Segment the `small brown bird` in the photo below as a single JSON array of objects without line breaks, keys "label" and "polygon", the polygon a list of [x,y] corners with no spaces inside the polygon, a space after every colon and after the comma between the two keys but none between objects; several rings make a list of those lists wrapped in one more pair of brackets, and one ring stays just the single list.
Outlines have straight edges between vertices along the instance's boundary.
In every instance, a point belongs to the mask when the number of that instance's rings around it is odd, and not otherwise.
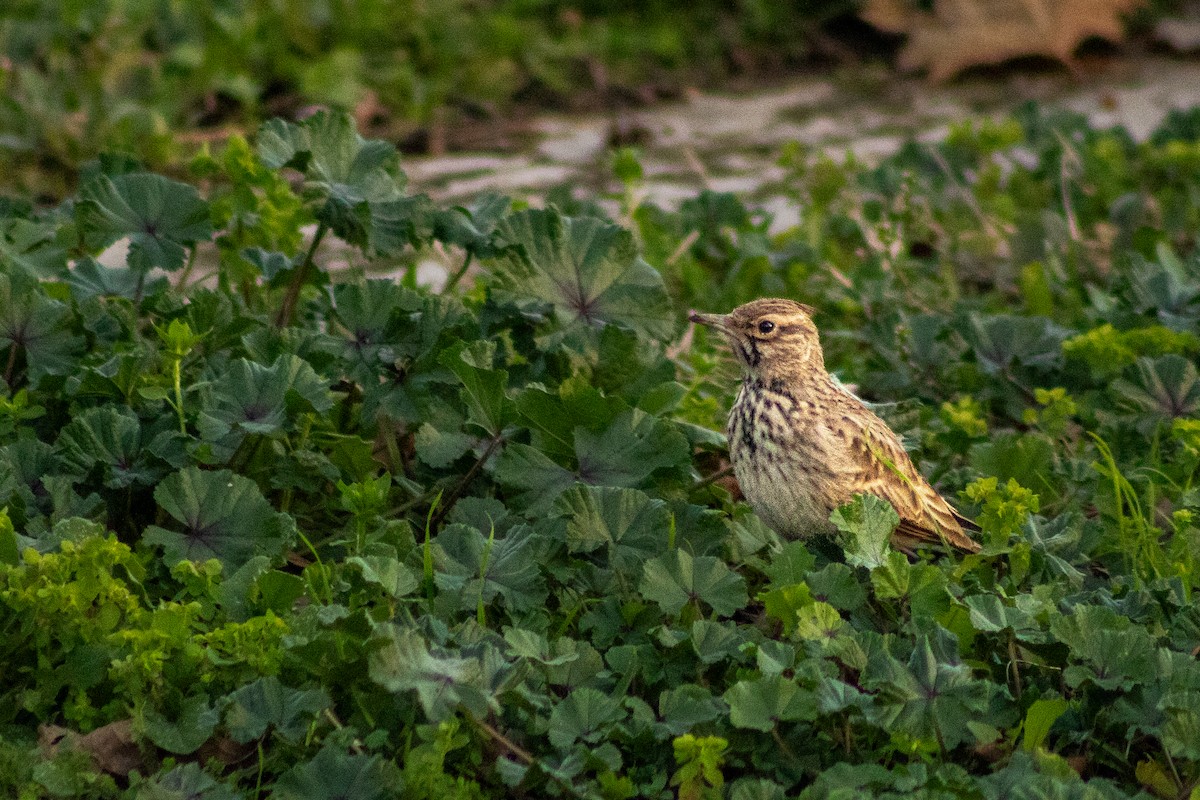
[{"label": "small brown bird", "polygon": [[765,298],[746,303],[725,315],[691,312],[690,320],[722,331],[743,368],[745,380],[729,417],[728,436],[731,458],[741,490],[762,521],[788,539],[834,531],[829,514],[861,492],[889,500],[901,519],[891,538],[897,548],[907,551],[920,544],[940,544],[975,553],[981,548],[963,530],[979,528],[953,508],[917,470],[894,431],[826,371],[811,307],[787,299]]}]

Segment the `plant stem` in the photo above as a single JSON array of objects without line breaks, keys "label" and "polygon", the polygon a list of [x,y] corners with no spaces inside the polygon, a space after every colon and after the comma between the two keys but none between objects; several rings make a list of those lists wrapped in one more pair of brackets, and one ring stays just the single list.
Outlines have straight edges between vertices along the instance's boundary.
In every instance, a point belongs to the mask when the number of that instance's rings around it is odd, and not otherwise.
[{"label": "plant stem", "polygon": [[13,386],[13,380],[17,357],[18,344],[13,340],[10,346],[6,369],[4,376],[6,384],[12,389],[16,387]]},{"label": "plant stem", "polygon": [[463,264],[459,268],[447,281],[442,291],[443,294],[448,293],[454,289],[465,275],[472,262],[473,252],[469,250],[466,253]]},{"label": "plant stem", "polygon": [[173,358],[173,378],[175,398],[175,407],[179,422],[180,432],[186,436],[186,428],[181,385],[181,364],[182,358]]},{"label": "plant stem", "polygon": [[314,259],[316,251],[328,230],[328,226],[323,222],[320,223],[303,261],[296,269],[288,286],[276,318],[276,327],[281,328],[290,325],[294,318],[297,301],[303,286],[310,278],[314,265]]},{"label": "plant stem", "polygon": [[434,527],[438,526],[452,508],[457,499],[470,484],[503,439],[502,434],[496,434],[491,438],[487,447],[483,453],[476,461],[460,481],[443,500],[442,507],[432,521]]}]

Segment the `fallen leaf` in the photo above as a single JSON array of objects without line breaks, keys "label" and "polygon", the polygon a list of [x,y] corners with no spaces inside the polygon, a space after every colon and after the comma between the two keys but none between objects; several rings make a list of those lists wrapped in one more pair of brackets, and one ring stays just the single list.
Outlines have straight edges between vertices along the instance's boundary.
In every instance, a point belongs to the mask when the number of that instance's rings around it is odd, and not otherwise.
[{"label": "fallen leaf", "polygon": [[899,54],[899,66],[905,70],[927,69],[931,81],[942,82],[971,66],[999,63],[1016,57],[1040,55],[1052,57],[1073,68],[1073,53],[1083,41],[1093,36],[1119,42],[1124,36],[1123,16],[1143,4],[1144,0],[950,0],[935,0],[932,11],[921,11],[912,0],[869,0],[860,15],[871,24],[887,32],[907,34],[909,40]]},{"label": "fallen leaf", "polygon": [[46,755],[53,756],[64,743],[70,749],[89,753],[97,769],[114,776],[126,776],[132,770],[143,766],[143,755],[132,734],[132,720],[126,719],[116,721],[96,729],[87,734],[82,734],[57,726],[46,725],[39,728],[39,745]]}]

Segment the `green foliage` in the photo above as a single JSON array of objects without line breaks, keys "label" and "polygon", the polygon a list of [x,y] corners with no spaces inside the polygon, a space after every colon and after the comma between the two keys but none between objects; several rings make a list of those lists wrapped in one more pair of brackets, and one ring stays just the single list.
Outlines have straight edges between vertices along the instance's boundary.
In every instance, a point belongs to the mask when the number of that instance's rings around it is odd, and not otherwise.
[{"label": "green foliage", "polygon": [[[395,151],[334,114],[265,125],[255,145],[239,139],[197,161],[205,191],[105,160],[62,207],[0,206],[0,673],[0,785],[11,796],[288,797],[1060,797],[1190,796],[1198,783],[1200,379],[1196,370],[1200,260],[1182,244],[1200,236],[1200,218],[1133,214],[1131,202],[1162,211],[1197,188],[1191,150],[1176,137],[1144,144],[1029,109],[1009,122],[958,128],[948,143],[909,147],[875,167],[789,152],[789,190],[807,205],[802,226],[768,237],[764,218],[729,195],[705,193],[673,212],[641,205],[631,232],[600,216],[515,209],[496,196],[453,210],[408,193]],[[700,331],[682,348],[684,308],[723,309],[769,291],[818,305],[828,365],[862,392],[903,436],[934,483],[980,523],[983,552],[966,558],[896,553],[888,543],[897,518],[888,503],[864,494],[834,513],[838,541],[783,542],[729,492],[718,428],[738,383],[723,344]],[[35,750],[42,725],[103,737],[114,723],[131,731],[138,769],[116,768],[66,745],[54,756]],[[480,265],[437,292],[418,287],[411,273],[425,246]],[[388,282],[325,270],[319,240],[407,274]],[[94,257],[117,236],[131,239],[128,263],[106,268]]]},{"label": "green foliage", "polygon": [[72,184],[76,168],[104,151],[125,152],[160,167],[178,156],[192,138],[179,132],[237,125],[252,131],[267,107],[289,114],[316,106],[363,110],[403,133],[420,124],[439,140],[450,123],[536,95],[551,103],[596,90],[596,69],[604,73],[603,83],[632,91],[655,84],[691,85],[755,65],[776,68],[780,60],[810,57],[820,24],[854,7],[846,1],[796,7],[760,2],[732,6],[710,0],[682,11],[672,4],[571,3],[560,0],[469,2],[465,0],[430,0],[420,3],[362,0],[353,4],[227,0],[214,4],[188,0],[163,4],[121,0],[63,6],[43,0],[12,0],[0,7],[0,52],[4,53],[5,100],[0,103],[0,169],[18,186],[59,193]]}]

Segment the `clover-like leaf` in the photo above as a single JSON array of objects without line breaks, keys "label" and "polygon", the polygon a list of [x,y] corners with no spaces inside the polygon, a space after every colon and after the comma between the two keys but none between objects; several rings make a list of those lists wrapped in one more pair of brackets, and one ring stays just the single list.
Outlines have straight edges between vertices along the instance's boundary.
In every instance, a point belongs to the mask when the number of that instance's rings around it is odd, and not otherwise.
[{"label": "clover-like leaf", "polygon": [[658,604],[666,615],[675,616],[690,602],[704,602],[719,616],[727,616],[744,607],[748,599],[744,579],[716,557],[705,556],[693,557],[684,550],[676,549],[644,564],[639,590],[644,597]]},{"label": "clover-like leaf", "polygon": [[567,328],[591,329],[607,323],[623,326],[655,339],[666,340],[675,332],[677,315],[673,314],[660,273],[639,257],[631,234],[622,228],[593,217],[570,218],[552,209],[522,211],[502,219],[496,232],[504,254],[495,261],[496,284],[514,298],[537,298],[551,304],[558,319]]},{"label": "clover-like leaf", "polygon": [[688,732],[694,727],[717,719],[725,709],[720,699],[714,696],[709,689],[695,684],[685,684],[662,691],[659,697],[659,714],[664,724],[673,735],[678,735]]},{"label": "clover-like leaf", "polygon": [[544,601],[545,591],[538,567],[540,546],[530,527],[525,525],[514,526],[504,537],[488,537],[475,528],[461,524],[452,524],[440,531],[435,544],[435,580],[443,590],[460,592],[466,605],[473,607],[478,598],[487,603],[500,594],[509,607],[518,611],[533,609]]},{"label": "clover-like leaf", "polygon": [[129,238],[127,265],[136,272],[144,274],[157,267],[171,272],[184,266],[187,248],[210,237],[212,232],[208,206],[195,187],[150,173],[131,173],[116,176],[98,175],[82,188],[76,208],[77,220],[91,247],[103,247],[123,238]]},{"label": "clover-like leaf", "polygon": [[415,630],[386,626],[379,646],[371,651],[367,670],[372,680],[391,692],[414,691],[427,717],[434,721],[445,720],[457,713],[461,704],[483,716],[493,710],[485,681],[485,666],[480,659],[432,651],[429,643]]},{"label": "clover-like leaf", "polygon": [[1050,631],[1060,641],[1068,646],[1073,664],[1064,671],[1063,677],[1069,686],[1074,687],[1090,682],[1103,689],[1129,689],[1137,684],[1150,682],[1155,678],[1157,670],[1155,639],[1145,627],[1137,626],[1128,618],[1107,607],[1101,606],[1079,605],[1074,608],[1071,614],[1058,617],[1051,622]]},{"label": "clover-like leaf", "polygon": [[1017,364],[1044,368],[1057,365],[1061,360],[1061,344],[1068,332],[1043,317],[1023,317],[1011,315],[998,315],[986,316],[971,314],[964,334],[983,369],[990,373],[1000,372]]},{"label": "clover-like leaf", "polygon": [[770,675],[737,682],[725,692],[724,699],[730,710],[730,721],[735,727],[769,732],[780,722],[811,720],[816,718],[817,712],[815,695],[812,691],[801,686],[795,680],[779,675]]},{"label": "clover-like leaf", "polygon": [[268,282],[273,280],[277,275],[291,270],[296,264],[296,259],[278,251],[268,251],[260,247],[243,248],[240,255],[245,259],[259,270],[259,271]]},{"label": "clover-like leaf", "polygon": [[610,566],[620,572],[640,571],[642,563],[660,552],[668,538],[670,515],[666,503],[637,490],[577,485],[562,493],[555,506],[568,516],[566,543],[572,552],[589,552],[603,547]]},{"label": "clover-like leaf", "polygon": [[395,558],[379,555],[367,555],[347,558],[345,564],[358,567],[364,581],[379,586],[389,595],[395,598],[403,597],[415,591],[420,585],[414,572],[407,566]]},{"label": "clover-like leaf", "polygon": [[492,193],[484,193],[476,198],[469,206],[453,208],[435,212],[432,217],[433,230],[436,240],[456,245],[471,253],[482,256],[491,255],[495,250],[492,240],[494,230],[511,205],[510,198]]},{"label": "clover-like leaf", "polygon": [[1128,370],[1129,375],[1113,383],[1112,390],[1120,406],[1134,413],[1139,430],[1150,433],[1158,423],[1170,424],[1175,418],[1200,416],[1200,375],[1193,360],[1173,353],[1154,359],[1142,357]]},{"label": "clover-like leaf", "polygon": [[160,277],[147,281],[144,274],[129,267],[112,267],[103,265],[90,256],[85,256],[77,261],[66,277],[66,281],[72,288],[74,297],[81,299],[102,296],[117,296],[136,301],[140,296],[153,296],[167,288],[169,284],[165,277]]},{"label": "clover-like leaf", "polygon": [[141,423],[132,413],[123,413],[111,407],[101,407],[86,410],[69,422],[60,433],[56,446],[67,467],[82,477],[98,464],[103,472],[101,479],[107,488],[125,488],[136,483],[151,484],[157,481],[166,470],[162,467],[156,467],[143,448]]},{"label": "clover-like leaf", "polygon": [[872,569],[886,564],[891,535],[900,520],[898,514],[888,501],[869,494],[855,495],[854,500],[832,511],[830,520],[842,534],[847,563]]},{"label": "clover-like leaf", "polygon": [[166,477],[155,490],[155,500],[178,523],[180,531],[150,526],[142,537],[149,544],[162,546],[167,562],[174,563],[181,560],[202,561],[215,557],[224,564],[227,572],[231,572],[257,554],[277,556],[284,542],[286,528],[283,515],[277,514],[263,496],[254,482],[229,470],[201,471],[192,466]]},{"label": "clover-like leaf", "polygon": [[966,665],[935,656],[929,636],[924,636],[919,642],[906,665],[885,653],[873,662],[864,685],[877,691],[876,700],[867,710],[868,719],[887,731],[901,731],[916,740],[943,743],[947,749],[974,739],[968,723],[981,717],[987,711],[995,686],[989,682],[975,679]]},{"label": "clover-like leaf", "polygon": [[218,782],[216,778],[206,772],[195,761],[178,765],[166,772],[151,778],[137,789],[138,797],[147,800],[242,800],[242,795],[227,784]]},{"label": "clover-like leaf", "polygon": [[336,324],[330,324],[341,335],[346,345],[346,357],[353,363],[367,368],[360,380],[377,376],[379,368],[391,366],[399,356],[412,355],[415,350],[408,341],[412,335],[410,315],[421,308],[421,297],[414,291],[390,281],[370,280],[362,283],[340,283],[332,289],[331,315]]},{"label": "clover-like leaf", "polygon": [[495,463],[495,478],[501,483],[525,490],[518,497],[517,502],[526,507],[530,514],[540,514],[548,510],[554,500],[566,489],[577,482],[577,476],[548,457],[541,451],[529,445],[515,443],[507,446]]},{"label": "clover-like leaf", "polygon": [[82,348],[83,342],[69,330],[70,315],[67,306],[44,295],[36,283],[0,273],[0,364],[8,364],[4,373],[15,386],[18,377],[16,366],[23,363],[29,384],[37,385],[46,375],[60,375],[70,373],[76,362],[73,354]]},{"label": "clover-like leaf", "polygon": [[284,686],[275,676],[267,676],[240,688],[231,694],[225,712],[225,723],[233,740],[244,743],[263,737],[270,727],[287,741],[295,741],[305,733],[314,717],[330,706],[331,700],[323,689],[299,690]]},{"label": "clover-like leaf", "polygon": [[405,180],[396,148],[386,141],[365,139],[358,134],[351,118],[345,113],[322,111],[297,124],[277,119],[270,120],[258,130],[257,151],[263,162],[272,168],[293,167],[305,175],[305,195],[317,205],[316,218],[346,241],[364,248],[370,247],[378,252],[394,252],[412,241],[417,231],[427,228],[429,223],[418,221],[429,212],[426,204],[402,195]]},{"label": "clover-like leaf", "polygon": [[229,364],[225,373],[217,380],[211,401],[207,403],[200,423],[206,438],[215,439],[230,432],[272,435],[284,431],[297,414],[306,411],[325,412],[332,406],[333,400],[328,387],[307,362],[295,355],[284,354],[268,367],[246,359],[236,359]]},{"label": "clover-like leaf", "polygon": [[481,340],[444,351],[439,360],[459,378],[463,385],[460,395],[468,411],[467,420],[491,436],[498,436],[511,421],[515,413],[515,407],[505,393],[508,377],[507,371],[492,368],[492,361],[495,349],[494,342]]},{"label": "clover-like leaf", "polygon": [[579,478],[585,482],[594,485],[625,487],[639,486],[657,469],[677,466],[689,459],[690,451],[686,438],[669,423],[635,408],[622,413],[608,426],[598,433],[585,428],[577,428],[574,433]]},{"label": "clover-like leaf", "polygon": [[606,737],[611,727],[625,716],[617,700],[592,687],[582,687],[575,690],[556,705],[551,713],[547,732],[551,743],[559,749],[567,749],[577,742],[594,743]]}]

